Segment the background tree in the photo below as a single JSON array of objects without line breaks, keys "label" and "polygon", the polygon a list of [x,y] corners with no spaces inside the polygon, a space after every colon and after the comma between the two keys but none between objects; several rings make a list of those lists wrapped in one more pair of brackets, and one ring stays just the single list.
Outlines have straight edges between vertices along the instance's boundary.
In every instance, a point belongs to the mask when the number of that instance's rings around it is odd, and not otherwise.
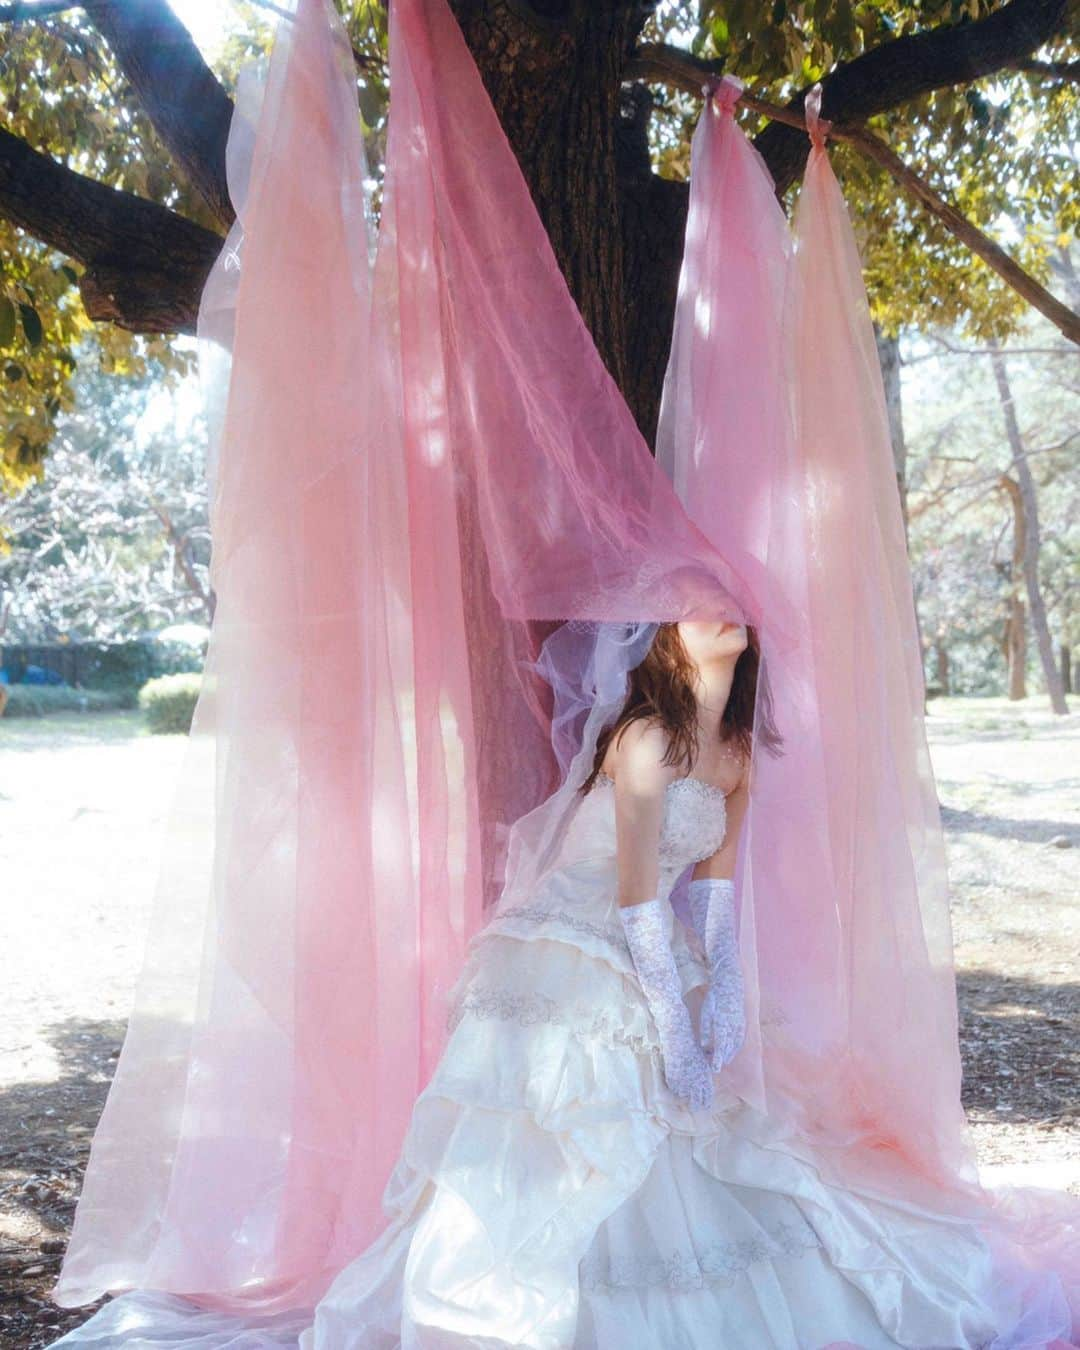
[{"label": "background tree", "polygon": [[[927,679],[945,692],[977,694],[1006,692],[1015,699],[1028,694],[1028,678],[1037,670],[1056,712],[1068,711],[1061,690],[1079,619],[1075,604],[1080,554],[1080,484],[1075,469],[1080,436],[1080,351],[1056,339],[1046,323],[1027,319],[1009,343],[965,341],[955,332],[903,338],[903,372],[907,407],[909,539],[916,593],[928,658]],[[1042,612],[1028,639],[1030,610]]]},{"label": "background tree", "polygon": [[74,640],[115,641],[158,630],[178,621],[210,623],[208,568],[210,546],[202,448],[206,438],[200,415],[185,424],[161,389],[161,373],[153,363],[143,375],[103,375],[84,360],[74,380],[75,408],[60,414],[51,455],[51,470],[42,483],[7,504],[3,517],[7,548],[0,556],[0,643],[31,643]]},{"label": "background tree", "polygon": [[[1021,234],[1003,240],[1032,274],[1045,279],[1053,246],[1074,231],[1078,205],[1072,189],[1078,106],[1077,0],[777,0],[763,6],[755,0],[451,0],[570,284],[602,354],[648,436],[652,434],[668,345],[685,216],[687,131],[700,103],[690,94],[706,76],[729,70],[748,82],[754,95],[797,112],[807,87],[822,79],[825,112],[837,129],[869,122],[899,152],[918,163],[976,224],[993,231],[1006,204]],[[241,32],[213,73],[165,0],[25,0],[0,6],[5,41],[0,80],[0,254],[5,260],[0,347],[7,355],[3,468],[11,486],[37,471],[59,413],[70,401],[73,340],[92,322],[107,366],[135,369],[148,356],[176,365],[160,335],[193,331],[200,288],[232,215],[223,172],[232,89],[239,60],[265,47],[269,30],[254,7],[237,6]],[[837,155],[861,231],[873,301],[885,331],[907,321],[946,323],[964,313],[975,330],[1003,335],[1017,319],[1020,302],[872,162],[850,147]],[[376,0],[338,0],[355,42],[362,111],[376,146],[385,118],[385,14]],[[783,195],[801,174],[808,141],[797,127],[751,118],[757,143]]]}]

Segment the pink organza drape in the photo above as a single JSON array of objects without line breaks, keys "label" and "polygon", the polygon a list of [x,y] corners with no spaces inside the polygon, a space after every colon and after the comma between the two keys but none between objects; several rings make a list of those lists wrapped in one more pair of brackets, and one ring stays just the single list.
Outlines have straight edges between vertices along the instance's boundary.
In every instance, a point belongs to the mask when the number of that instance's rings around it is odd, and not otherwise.
[{"label": "pink organza drape", "polygon": [[922,732],[921,677],[903,540],[857,254],[824,150],[811,155],[793,245],[764,170],[719,99],[710,104],[696,138],[687,251],[656,463],[594,347],[565,285],[516,162],[445,0],[397,0],[391,8],[391,113],[377,251],[370,230],[351,50],[331,0],[303,0],[281,29],[262,89],[230,139],[230,184],[240,219],[205,289],[199,331],[233,347],[215,452],[214,576],[219,608],[132,1022],[95,1143],[57,1300],[77,1305],[108,1289],[159,1288],[230,1306],[302,1307],[380,1230],[380,1199],[414,1099],[443,1043],[444,998],[499,879],[506,828],[541,802],[557,780],[545,692],[532,667],[540,622],[651,622],[714,613],[751,621],[759,631],[783,754],[755,754],[753,798],[740,861],[740,930],[751,1022],[731,1082],[852,1181],[1009,1219],[1005,1255],[1076,1275],[1076,1214],[1065,1198],[1027,1192],[991,1202],[975,1185],[962,1113],[942,845]]},{"label": "pink organza drape", "polygon": [[381,1225],[380,1199],[413,1101],[443,1043],[446,994],[484,909],[506,827],[553,785],[553,761],[529,621],[751,613],[757,599],[736,569],[686,517],[587,335],[457,26],[443,3],[402,0],[392,14],[393,98],[377,255],[372,269],[363,154],[349,44],[330,0],[302,0],[275,47],[260,97],[230,165],[240,222],[206,288],[205,332],[232,335],[231,371],[214,460],[214,633],[131,1027],[98,1131],[57,1299],[78,1304],[105,1288],[154,1288],[270,1308],[308,1302]]},{"label": "pink organza drape", "polygon": [[1080,1200],[1039,1189],[983,1190],[961,1101],[956,997],[943,838],[924,728],[921,654],[880,370],[856,244],[812,99],[807,103],[813,142],[791,232],[773,196],[770,175],[732,117],[739,86],[725,80],[709,99],[694,136],[686,246],[657,449],[690,513],[719,545],[752,552],[787,599],[795,623],[782,645],[767,617],[761,640],[772,716],[783,743],[781,756],[762,753],[762,712],[738,870],[742,960],[757,970],[761,1048],[733,1061],[730,1082],[814,1148],[821,1170],[846,1184],[923,1203],[945,1214],[977,1218],[997,1252],[999,1289],[1018,1294],[1037,1280],[1061,1282],[1076,1317],[1080,1314]]},{"label": "pink organza drape", "polygon": [[[779,647],[767,615],[762,635],[773,717],[784,744],[780,756],[757,753],[742,867],[744,964],[754,958],[746,932],[757,932],[757,962],[770,1030],[760,1062],[741,1058],[738,1073],[761,1069],[769,1110],[836,1146],[894,1153],[931,1174],[974,1173],[959,1098],[959,1057],[942,840],[922,725],[922,676],[903,529],[874,344],[858,261],[839,190],[822,148],[812,153],[791,232],[774,195],[771,176],[731,115],[740,87],[726,80],[708,102],[694,137],[686,250],[656,451],[694,517],[719,545],[752,552],[791,604],[796,642]],[[913,1044],[938,1047],[931,1060],[912,1058]]]}]

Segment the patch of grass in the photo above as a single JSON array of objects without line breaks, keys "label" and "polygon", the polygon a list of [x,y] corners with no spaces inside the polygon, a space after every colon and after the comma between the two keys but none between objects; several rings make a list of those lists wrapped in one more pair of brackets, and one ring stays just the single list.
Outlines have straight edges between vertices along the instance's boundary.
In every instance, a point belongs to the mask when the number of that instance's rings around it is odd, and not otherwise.
[{"label": "patch of grass", "polygon": [[65,712],[56,713],[44,718],[26,717],[12,720],[0,719],[0,741],[6,750],[63,750],[71,747],[113,744],[146,736],[144,718],[139,711],[118,711],[89,714]]}]

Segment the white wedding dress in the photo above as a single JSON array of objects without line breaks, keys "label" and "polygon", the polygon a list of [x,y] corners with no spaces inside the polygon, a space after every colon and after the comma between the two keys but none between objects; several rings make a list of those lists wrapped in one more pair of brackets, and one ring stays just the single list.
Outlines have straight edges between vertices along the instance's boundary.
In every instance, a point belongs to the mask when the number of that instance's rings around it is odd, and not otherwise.
[{"label": "white wedding dress", "polygon": [[[344,1267],[313,1313],[254,1324],[198,1311],[179,1298],[138,1292],[121,1296],[59,1344],[68,1347],[191,1347],[238,1350],[287,1345],[312,1350],[815,1350],[841,1341],[869,1350],[900,1345],[928,1350],[995,1350],[1032,1345],[1024,1326],[1067,1325],[1068,1314],[1055,1280],[1021,1307],[996,1288],[989,1249],[972,1227],[940,1215],[827,1185],[809,1157],[775,1134],[768,1120],[726,1090],[720,1073],[713,1109],[695,1113],[670,1093],[664,1081],[657,1038],[624,938],[616,901],[614,798],[611,780],[603,777],[577,807],[556,860],[527,901],[502,907],[474,941],[453,995],[449,1041],[431,1081],[417,1100],[401,1156],[384,1196],[390,1223],[368,1250]],[[660,848],[661,893],[667,896],[686,866],[715,852],[726,832],[723,794],[695,778],[669,784]],[[667,906],[672,946],[694,1016],[708,978],[695,939]]]}]

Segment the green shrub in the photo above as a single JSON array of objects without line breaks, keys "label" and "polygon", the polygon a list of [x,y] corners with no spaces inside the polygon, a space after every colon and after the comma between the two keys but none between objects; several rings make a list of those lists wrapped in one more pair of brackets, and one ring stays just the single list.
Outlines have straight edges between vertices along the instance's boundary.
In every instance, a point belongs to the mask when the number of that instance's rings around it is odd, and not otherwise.
[{"label": "green shrub", "polygon": [[160,676],[201,671],[203,662],[202,651],[180,643],[137,639],[126,642],[94,645],[84,644],[93,654],[93,664],[83,680],[86,687],[130,691],[131,699],[129,706],[135,707],[139,689],[148,681]]},{"label": "green shrub", "polygon": [[146,713],[148,729],[154,734],[187,733],[190,729],[193,715],[201,684],[201,676],[196,673],[178,673],[153,679],[143,686],[139,694],[139,705]]},{"label": "green shrub", "polygon": [[182,642],[157,640],[144,637],[122,642],[102,643],[80,641],[67,644],[5,644],[0,651],[5,669],[12,684],[21,682],[28,664],[42,665],[59,672],[67,683],[84,689],[105,691],[124,697],[124,702],[109,707],[137,708],[139,690],[147,682],[159,676],[183,672],[197,672],[202,669],[204,658],[202,649]]},{"label": "green shrub", "polygon": [[51,713],[70,712],[109,712],[133,706],[130,695],[123,691],[78,689],[65,686],[31,685],[7,685],[8,700],[3,714],[6,718],[41,717]]}]

